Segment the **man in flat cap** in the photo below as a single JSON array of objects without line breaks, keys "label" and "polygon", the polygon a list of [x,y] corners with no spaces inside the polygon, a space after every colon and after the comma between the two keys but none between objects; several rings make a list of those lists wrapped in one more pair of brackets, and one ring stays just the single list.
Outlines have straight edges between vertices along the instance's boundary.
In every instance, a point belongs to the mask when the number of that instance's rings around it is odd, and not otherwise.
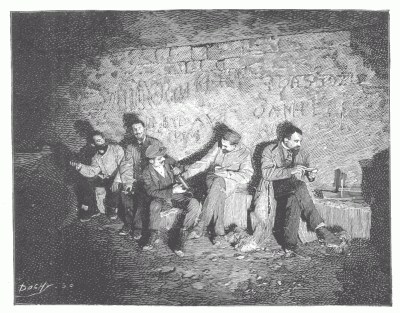
[{"label": "man in flat cap", "polygon": [[[144,187],[146,192],[151,199],[150,210],[150,224],[149,222],[150,237],[147,244],[142,248],[145,250],[151,250],[156,242],[159,240],[159,234],[161,218],[161,213],[169,210],[173,208],[178,208],[184,216],[183,227],[190,228],[194,226],[198,219],[201,209],[199,202],[186,192],[181,185],[176,184],[173,171],[170,165],[165,162],[166,148],[156,144],[149,146],[146,150],[145,154],[149,161],[149,165],[144,169],[143,174]],[[183,252],[180,250],[174,250],[177,255],[182,256]]]},{"label": "man in flat cap", "polygon": [[214,229],[213,243],[216,244],[225,236],[225,228],[223,218],[226,198],[235,192],[239,186],[243,186],[249,182],[252,176],[253,172],[251,161],[251,153],[249,149],[241,143],[241,136],[236,132],[232,130],[227,130],[220,141],[215,144],[207,154],[200,160],[191,165],[185,167],[186,171],[181,175],[186,179],[191,177],[201,172],[207,171],[206,185],[208,190],[201,215],[200,221],[195,231],[191,233],[190,237],[198,237],[205,233],[207,227],[211,224]]},{"label": "man in flat cap", "polygon": [[[148,207],[151,201],[144,190],[143,175],[143,171],[148,164],[148,160],[145,155],[146,149],[151,145],[156,145],[163,146],[160,140],[148,135],[146,130],[145,123],[137,117],[125,122],[127,127],[131,128],[133,135],[133,139],[125,150],[125,156],[121,163],[121,178],[123,186],[122,199],[124,212],[123,217],[124,224],[122,228],[119,232],[120,235],[125,236],[129,234],[133,235],[135,223],[135,218],[139,215],[140,217],[142,232],[147,230],[148,224]],[[177,162],[170,157],[166,157],[167,163],[174,164]],[[137,233],[134,238],[138,240],[141,236]]]}]

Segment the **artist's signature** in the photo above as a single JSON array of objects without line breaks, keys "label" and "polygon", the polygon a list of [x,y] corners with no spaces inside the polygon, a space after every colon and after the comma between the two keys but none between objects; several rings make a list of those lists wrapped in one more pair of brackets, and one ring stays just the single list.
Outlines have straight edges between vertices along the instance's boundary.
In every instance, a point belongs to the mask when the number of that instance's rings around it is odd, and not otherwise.
[{"label": "artist's signature", "polygon": [[45,281],[46,282],[34,283],[21,283],[17,285],[17,293],[16,297],[31,297],[39,295],[50,289],[56,288],[60,288],[64,289],[68,288],[72,288],[75,286],[71,283],[72,284],[67,284],[63,283],[59,285],[57,284],[52,284]]}]

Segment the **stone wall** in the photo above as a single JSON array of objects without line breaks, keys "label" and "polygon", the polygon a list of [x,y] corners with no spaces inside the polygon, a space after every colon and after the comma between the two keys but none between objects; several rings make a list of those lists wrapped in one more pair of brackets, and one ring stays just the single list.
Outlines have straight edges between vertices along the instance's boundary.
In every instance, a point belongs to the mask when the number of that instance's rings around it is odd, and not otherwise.
[{"label": "stone wall", "polygon": [[330,33],[315,33],[244,40],[212,44],[154,49],[118,51],[76,64],[66,81],[58,87],[53,97],[52,116],[47,133],[76,151],[83,142],[72,129],[75,120],[89,120],[94,127],[102,131],[110,138],[118,141],[122,139],[125,132],[121,116],[127,112],[136,112],[146,123],[150,134],[162,140],[175,158],[180,159],[197,151],[207,143],[217,122],[225,123],[242,134],[246,145],[253,149],[258,143],[275,138],[276,125],[283,120],[290,120],[302,128],[305,138],[304,147],[312,152],[314,164],[321,170],[315,185],[332,187],[334,168],[340,168],[347,172],[348,186],[361,184],[361,168],[357,161],[364,159],[389,146],[389,106],[387,85],[377,80],[373,71],[364,66],[363,59],[352,51],[349,31]]}]

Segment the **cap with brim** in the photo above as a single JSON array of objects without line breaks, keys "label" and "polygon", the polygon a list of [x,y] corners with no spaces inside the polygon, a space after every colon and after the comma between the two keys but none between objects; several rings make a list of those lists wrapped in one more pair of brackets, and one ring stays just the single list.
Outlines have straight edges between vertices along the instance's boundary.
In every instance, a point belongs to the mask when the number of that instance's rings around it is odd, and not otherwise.
[{"label": "cap with brim", "polygon": [[146,149],[145,156],[148,158],[154,158],[158,156],[163,156],[166,154],[166,150],[167,150],[165,147],[157,145],[151,145]]}]

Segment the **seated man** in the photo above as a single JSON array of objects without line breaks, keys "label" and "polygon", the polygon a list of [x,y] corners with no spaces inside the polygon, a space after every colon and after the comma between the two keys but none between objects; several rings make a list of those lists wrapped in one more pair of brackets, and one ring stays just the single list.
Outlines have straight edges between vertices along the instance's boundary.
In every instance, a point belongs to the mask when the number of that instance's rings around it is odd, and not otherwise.
[{"label": "seated man", "polygon": [[[309,168],[309,155],[300,149],[302,140],[302,131],[291,123],[286,122],[281,125],[278,136],[278,141],[267,146],[264,150],[262,156],[262,179],[266,181],[272,181],[275,198],[277,202],[277,209],[284,209],[286,212],[276,212],[284,217],[283,234],[283,247],[287,256],[301,255],[302,251],[298,247],[298,234],[300,217],[304,215],[312,230],[316,231],[318,237],[326,241],[326,245],[337,246],[341,245],[341,241],[330,232],[326,227],[309,194],[306,183],[302,179],[307,178],[310,182],[315,180],[316,169]],[[261,190],[261,192],[267,192],[267,190]]]},{"label": "seated man", "polygon": [[247,184],[250,180],[253,173],[250,150],[240,143],[241,137],[239,134],[233,131],[227,131],[223,136],[220,142],[217,142],[209,152],[200,160],[189,166],[185,167],[186,171],[181,175],[186,179],[191,177],[203,171],[207,171],[207,175],[206,182],[208,190],[200,220],[198,227],[191,235],[191,237],[198,237],[205,233],[207,228],[211,223],[214,228],[213,244],[218,244],[220,238],[225,236],[225,230],[223,218],[226,198],[234,192],[239,185]]},{"label": "seated man", "polygon": [[[125,151],[125,156],[121,163],[120,170],[123,187],[122,197],[123,201],[123,220],[124,224],[122,228],[119,232],[120,235],[125,236],[134,232],[135,218],[137,214],[140,216],[142,233],[148,228],[148,208],[151,201],[144,189],[143,175],[143,171],[148,165],[148,160],[145,155],[146,149],[151,145],[163,146],[160,140],[148,135],[143,121],[139,119],[134,119],[128,127],[131,127],[133,135],[133,141],[127,147]],[[175,164],[175,160],[166,156],[166,163]],[[138,240],[141,236],[137,234],[134,238]]]},{"label": "seated man", "polygon": [[98,203],[98,208],[100,213],[104,214],[108,213],[111,219],[117,219],[117,209],[119,201],[119,187],[120,181],[119,166],[124,156],[124,151],[119,145],[107,144],[106,143],[104,136],[101,132],[95,131],[92,136],[97,153],[93,156],[91,165],[85,165],[78,162],[71,162],[69,163],[77,169],[83,176],[89,178],[88,183],[89,189],[94,190],[99,201],[102,202],[105,197],[106,199],[108,212],[105,212],[104,203]]},{"label": "seated man", "polygon": [[[143,172],[144,189],[152,200],[150,206],[150,221],[149,225],[150,233],[150,237],[147,244],[142,248],[145,250],[151,250],[154,244],[159,240],[159,236],[161,217],[160,213],[173,208],[179,208],[185,216],[183,223],[183,227],[190,228],[194,226],[198,219],[201,209],[198,201],[185,192],[181,185],[175,184],[174,174],[170,166],[165,163],[166,148],[158,145],[151,145],[146,150],[145,154],[149,160],[149,164]],[[178,256],[183,256],[183,252],[179,249],[173,250]]]},{"label": "seated man", "polygon": [[[83,176],[78,174],[76,178],[76,191],[78,206],[78,217],[81,222],[85,222],[89,221],[92,217],[98,215],[98,210],[96,204],[95,196],[93,188],[91,188],[87,178]],[[86,144],[79,151],[76,155],[74,159],[78,162],[86,165],[91,164],[92,159],[97,151],[91,135],[93,131],[89,123],[85,123],[81,121],[75,121],[75,128],[77,129],[77,133],[82,137],[86,139]]]}]

